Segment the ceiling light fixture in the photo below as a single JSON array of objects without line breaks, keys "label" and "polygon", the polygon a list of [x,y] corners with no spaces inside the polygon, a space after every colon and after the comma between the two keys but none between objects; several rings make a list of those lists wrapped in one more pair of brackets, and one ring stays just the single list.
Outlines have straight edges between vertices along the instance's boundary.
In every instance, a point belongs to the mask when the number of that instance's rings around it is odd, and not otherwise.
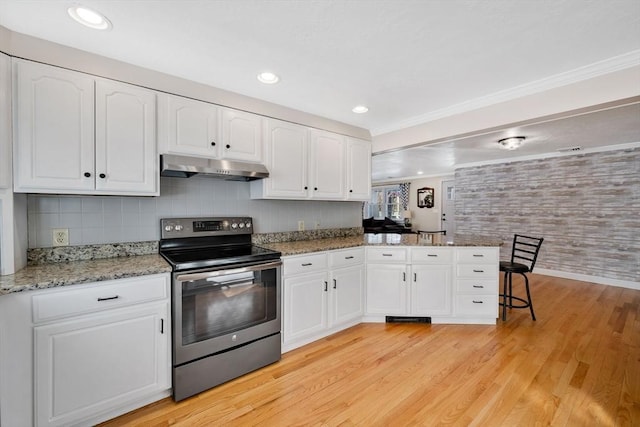
[{"label": "ceiling light fixture", "polygon": [[279,77],[275,74],[270,72],[263,72],[259,74],[258,73],[257,79],[261,82],[265,84],[274,84],[278,82],[279,81]]},{"label": "ceiling light fixture", "polygon": [[69,16],[79,23],[92,29],[105,30],[112,28],[111,22],[102,14],[94,10],[81,6],[73,6],[67,9]]},{"label": "ceiling light fixture", "polygon": [[515,137],[511,137],[505,138],[498,140],[498,142],[502,148],[509,150],[514,150],[520,147],[523,143],[526,138],[527,137],[521,136],[517,136]]},{"label": "ceiling light fixture", "polygon": [[362,114],[368,112],[369,108],[363,105],[358,105],[352,109],[353,112],[357,114]]}]

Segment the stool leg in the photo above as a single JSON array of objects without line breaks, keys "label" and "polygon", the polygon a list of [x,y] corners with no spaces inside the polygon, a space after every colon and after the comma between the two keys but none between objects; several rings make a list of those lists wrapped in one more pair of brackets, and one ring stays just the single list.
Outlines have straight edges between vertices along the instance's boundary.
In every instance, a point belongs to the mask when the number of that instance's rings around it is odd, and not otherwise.
[{"label": "stool leg", "polygon": [[503,283],[503,301],[502,320],[506,322],[506,318],[507,298],[507,284],[509,272],[505,272],[504,274]]},{"label": "stool leg", "polygon": [[528,278],[526,274],[522,273],[525,279],[525,285],[528,301],[529,306],[531,313],[533,321],[537,321],[535,316],[533,307],[532,302],[529,286]]}]

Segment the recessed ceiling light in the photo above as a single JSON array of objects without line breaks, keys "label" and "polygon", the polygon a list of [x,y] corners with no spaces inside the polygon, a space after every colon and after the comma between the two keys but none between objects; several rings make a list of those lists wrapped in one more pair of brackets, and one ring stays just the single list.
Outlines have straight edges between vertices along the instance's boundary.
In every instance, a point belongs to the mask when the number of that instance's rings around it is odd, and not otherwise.
[{"label": "recessed ceiling light", "polygon": [[361,114],[368,112],[369,108],[363,105],[359,105],[355,107],[352,110],[354,113]]},{"label": "recessed ceiling light", "polygon": [[521,136],[517,136],[515,137],[504,138],[499,140],[498,141],[498,142],[502,148],[509,150],[514,150],[520,147],[523,143],[526,138],[527,137]]},{"label": "recessed ceiling light", "polygon": [[258,73],[257,79],[261,82],[265,84],[274,84],[278,82],[279,81],[279,77],[275,74],[270,72],[263,72],[259,74]]},{"label": "recessed ceiling light", "polygon": [[102,14],[94,10],[81,6],[73,6],[68,9],[68,14],[76,21],[81,24],[90,28],[102,30],[110,29],[112,26],[111,22]]}]

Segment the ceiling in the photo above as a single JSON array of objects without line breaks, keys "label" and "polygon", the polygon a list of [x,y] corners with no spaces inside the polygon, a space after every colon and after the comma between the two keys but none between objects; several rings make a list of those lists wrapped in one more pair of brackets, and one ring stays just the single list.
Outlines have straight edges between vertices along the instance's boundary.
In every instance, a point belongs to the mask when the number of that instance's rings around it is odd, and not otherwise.
[{"label": "ceiling", "polygon": [[[486,97],[630,53],[640,59],[640,0],[521,0],[517,1],[465,0],[84,0],[0,0],[0,25],[11,30],[285,106],[363,128],[376,135],[397,130],[465,102]],[[637,106],[625,106],[567,119],[529,123],[524,129],[529,137],[517,156],[539,155],[566,146],[594,147],[640,141],[640,120]],[[418,169],[429,175],[451,172],[455,166],[516,156],[513,152],[495,150],[495,140],[515,130],[506,128],[470,137],[441,141],[436,145],[384,153],[373,157],[373,181],[417,175]],[[67,7],[78,3],[101,12],[113,22],[113,29],[103,32],[81,27],[67,16]],[[266,69],[281,76],[277,85],[262,85],[255,76]],[[350,110],[359,103],[370,107],[367,114],[355,114]],[[603,119],[617,127],[597,125]]]}]

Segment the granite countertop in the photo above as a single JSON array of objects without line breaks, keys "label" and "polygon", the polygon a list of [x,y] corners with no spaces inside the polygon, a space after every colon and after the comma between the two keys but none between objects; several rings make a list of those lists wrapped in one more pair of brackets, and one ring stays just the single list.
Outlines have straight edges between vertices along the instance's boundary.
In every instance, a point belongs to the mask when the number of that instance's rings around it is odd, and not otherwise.
[{"label": "granite countertop", "polygon": [[171,272],[171,266],[158,254],[143,255],[53,263],[28,266],[12,275],[0,276],[0,296],[9,293],[50,288],[85,283]]},{"label": "granite countertop", "polygon": [[426,246],[487,247],[499,247],[504,243],[498,239],[482,236],[469,236],[457,235],[453,237],[439,235],[425,236],[414,234],[365,234],[360,236],[284,242],[261,244],[260,246],[281,252],[283,256],[298,255],[316,252],[362,246]]}]

